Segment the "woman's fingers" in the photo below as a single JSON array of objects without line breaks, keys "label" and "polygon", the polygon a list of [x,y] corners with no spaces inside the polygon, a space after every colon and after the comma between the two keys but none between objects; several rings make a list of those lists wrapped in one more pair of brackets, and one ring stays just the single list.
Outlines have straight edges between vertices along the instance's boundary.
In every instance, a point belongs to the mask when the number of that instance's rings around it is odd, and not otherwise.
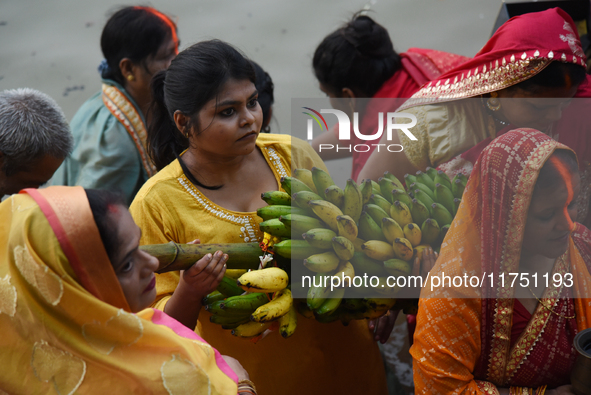
[{"label": "woman's fingers", "polygon": [[200,244],[200,239],[196,239],[192,241],[187,243],[188,244]]},{"label": "woman's fingers", "polygon": [[412,274],[413,276],[417,276],[420,275],[421,261],[421,260],[417,257],[416,256],[412,267]]}]

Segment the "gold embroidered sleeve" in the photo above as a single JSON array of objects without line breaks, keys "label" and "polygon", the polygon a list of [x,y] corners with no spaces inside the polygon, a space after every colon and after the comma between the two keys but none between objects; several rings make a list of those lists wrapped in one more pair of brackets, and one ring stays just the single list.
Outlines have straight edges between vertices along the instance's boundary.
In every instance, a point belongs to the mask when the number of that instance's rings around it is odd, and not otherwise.
[{"label": "gold embroidered sleeve", "polygon": [[484,394],[489,395],[500,395],[500,393],[495,385],[489,382],[485,381],[476,381],[478,387]]},{"label": "gold embroidered sleeve", "polygon": [[398,129],[398,135],[400,143],[403,147],[403,151],[412,165],[419,169],[424,169],[428,166],[430,166],[429,153],[429,123],[426,116],[427,114],[426,106],[418,106],[404,111],[405,113],[409,113],[415,115],[417,119],[417,124],[409,131],[418,139],[415,141],[410,139],[405,133]]}]

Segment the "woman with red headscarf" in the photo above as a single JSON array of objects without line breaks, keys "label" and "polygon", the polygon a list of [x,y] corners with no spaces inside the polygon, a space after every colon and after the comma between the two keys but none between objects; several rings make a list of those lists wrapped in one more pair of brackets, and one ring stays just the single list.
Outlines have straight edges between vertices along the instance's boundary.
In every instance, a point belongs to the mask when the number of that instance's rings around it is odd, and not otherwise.
[{"label": "woman with red headscarf", "polygon": [[467,57],[430,49],[412,48],[400,54],[395,51],[387,30],[368,16],[357,13],[350,21],[324,38],[315,51],[313,59],[314,72],[322,91],[330,98],[331,104],[334,108],[345,112],[352,121],[354,111],[362,114],[359,127],[361,134],[368,135],[369,141],[352,134],[352,145],[365,144],[369,147],[367,151],[320,150],[320,144],[338,145],[338,130],[334,129],[324,132],[312,141],[312,145],[324,161],[349,156],[353,156],[352,178],[356,179],[375,146],[371,143],[378,143],[377,139],[371,137],[378,128],[378,113],[392,112],[414,94],[425,83],[469,60]]},{"label": "woman with red headscarf", "polygon": [[[585,73],[586,58],[581,47],[576,27],[569,15],[558,7],[541,12],[525,14],[511,19],[499,28],[478,54],[474,58],[424,86],[397,110],[416,116],[417,124],[409,129],[416,139],[412,139],[403,132],[394,133],[393,140],[387,142],[385,134],[379,143],[400,144],[405,148],[401,153],[374,152],[358,177],[377,179],[386,169],[401,178],[407,173],[413,174],[428,167],[441,167],[449,176],[460,171],[468,173],[483,147],[500,134],[517,127],[529,127],[537,129],[575,149],[579,157],[583,181],[591,177],[591,143],[588,123],[581,119],[582,105],[588,107],[588,102],[578,102],[568,106],[573,97],[591,97],[591,86]],[[581,195],[580,218],[587,217],[591,189],[588,182],[583,182],[585,187]],[[476,151],[466,152],[476,146]],[[464,153],[463,157],[455,157]]]},{"label": "woman with red headscarf", "polygon": [[443,242],[440,256],[428,276],[473,276],[484,280],[480,287],[471,280],[456,287],[446,283],[443,287],[424,287],[420,298],[416,332],[412,349],[414,378],[416,394],[529,394],[571,394],[570,375],[576,356],[573,340],[578,331],[591,327],[591,232],[577,221],[577,196],[580,192],[581,184],[576,157],[572,150],[537,131],[530,129],[517,129],[505,134],[486,147],[473,169],[456,216]]},{"label": "woman with red headscarf", "polygon": [[147,141],[146,120],[151,99],[150,80],[155,73],[168,67],[178,52],[179,43],[176,25],[171,18],[151,7],[131,6],[121,9],[111,16],[104,27],[101,37],[101,48],[105,58],[99,68],[102,79],[102,90],[86,101],[74,116],[70,124],[75,143],[74,150],[57,171],[52,181],[53,185],[78,185],[88,188],[119,190],[124,193],[127,204],[131,203],[136,193],[148,178],[155,174],[156,170],[147,153]]}]

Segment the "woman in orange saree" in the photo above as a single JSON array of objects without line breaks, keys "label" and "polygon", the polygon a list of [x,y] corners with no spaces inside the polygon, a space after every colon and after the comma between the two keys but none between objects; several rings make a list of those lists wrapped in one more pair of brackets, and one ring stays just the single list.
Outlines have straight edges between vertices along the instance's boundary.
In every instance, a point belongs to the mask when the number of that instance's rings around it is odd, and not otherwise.
[{"label": "woman in orange saree", "polygon": [[[0,339],[0,394],[71,394],[75,393],[94,394],[185,394],[188,388],[199,394],[236,394],[238,378],[219,353],[193,332],[158,310],[148,309],[137,312],[135,307],[152,303],[155,293],[153,278],[154,264],[144,266],[137,298],[132,298],[113,267],[101,240],[86,193],[82,187],[52,187],[42,190],[25,190],[0,204],[0,319],[1,334]],[[136,238],[132,253],[125,256],[136,266],[155,259],[138,250],[140,232],[127,210],[120,207]],[[121,220],[112,230],[116,237],[121,234],[123,216]]]},{"label": "woman in orange saree", "polygon": [[[457,214],[443,243],[440,256],[429,275],[430,279],[456,276],[483,279],[481,288],[465,281],[457,287],[447,283],[439,288],[428,285],[421,293],[414,343],[411,350],[414,362],[414,379],[416,394],[505,394],[538,393],[555,394],[570,394],[569,375],[576,356],[572,341],[579,330],[591,327],[591,305],[588,300],[591,290],[591,231],[576,222],[576,196],[580,191],[580,180],[574,154],[571,150],[540,132],[529,129],[518,129],[507,133],[493,141],[483,152],[472,172]],[[513,272],[520,277],[512,288]]]}]

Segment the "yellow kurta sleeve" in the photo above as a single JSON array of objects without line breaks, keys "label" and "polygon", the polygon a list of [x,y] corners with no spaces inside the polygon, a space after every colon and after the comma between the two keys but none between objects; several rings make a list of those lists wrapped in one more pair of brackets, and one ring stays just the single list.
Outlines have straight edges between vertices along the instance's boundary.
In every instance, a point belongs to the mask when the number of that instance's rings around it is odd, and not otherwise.
[{"label": "yellow kurta sleeve", "polygon": [[406,134],[399,130],[398,135],[408,160],[418,169],[424,169],[429,166],[436,167],[473,147],[486,138],[495,136],[494,124],[490,124],[489,117],[483,110],[479,99],[473,98],[442,104],[417,106],[403,111],[415,115],[417,119],[417,125],[410,130],[418,141],[410,140]]}]

